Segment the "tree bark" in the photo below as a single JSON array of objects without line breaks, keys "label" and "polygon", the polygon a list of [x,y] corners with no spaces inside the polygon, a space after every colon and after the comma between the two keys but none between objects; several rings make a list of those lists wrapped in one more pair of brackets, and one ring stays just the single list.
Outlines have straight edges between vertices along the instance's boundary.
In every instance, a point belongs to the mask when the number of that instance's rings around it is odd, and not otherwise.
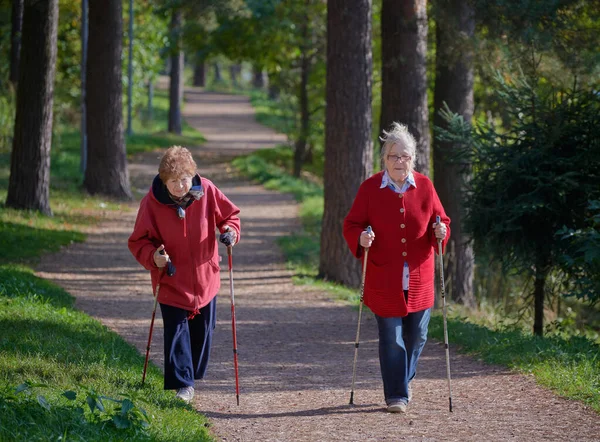
[{"label": "tree bark", "polygon": [[205,65],[204,58],[198,56],[194,68],[193,85],[197,87],[205,87]]},{"label": "tree bark", "polygon": [[231,85],[235,87],[239,86],[239,81],[238,77],[241,71],[241,65],[237,64],[231,64],[229,67]]},{"label": "tree bark", "polygon": [[88,145],[87,140],[87,106],[86,93],[87,89],[86,82],[86,72],[88,53],[88,32],[89,28],[88,23],[88,0],[82,0],[81,19],[81,98],[80,103],[81,113],[80,130],[81,134],[80,155],[80,170],[84,176],[87,166]]},{"label": "tree bark", "polygon": [[184,59],[184,54],[181,48],[181,34],[183,18],[183,13],[179,10],[174,10],[172,14],[171,27],[172,48],[171,57],[170,86],[169,96],[170,100],[169,111],[168,132],[180,135],[182,132],[182,125],[181,108],[183,100],[183,81]]},{"label": "tree bark", "polygon": [[253,83],[252,81],[253,87],[254,87],[258,89],[263,89],[265,85],[264,77],[262,69],[262,67],[257,65],[253,65]]},{"label": "tree bark", "polygon": [[393,122],[397,121],[406,125],[417,141],[417,154],[414,169],[428,176],[430,172],[430,149],[429,114],[427,94],[427,68],[426,64],[428,24],[426,0],[383,0],[381,15],[382,79],[381,100],[380,133],[384,130],[388,130]]},{"label": "tree bark", "polygon": [[214,64],[213,62],[214,79],[215,83],[221,83],[223,80],[221,73],[219,64],[216,61]]},{"label": "tree bark", "polygon": [[547,278],[549,267],[549,259],[544,256],[539,256],[536,265],[535,271],[534,292],[534,320],[533,331],[536,336],[543,336],[544,330],[544,311],[545,289],[546,278]]},{"label": "tree bark", "polygon": [[327,0],[327,62],[326,91],[327,106],[326,111],[324,191],[324,211],[322,227],[319,274],[322,278],[358,287],[360,280],[360,265],[349,250],[342,235],[342,223],[350,208],[360,185],[373,171],[373,144],[371,136],[372,63],[371,40],[371,14],[372,4],[370,0]]},{"label": "tree bark", "polygon": [[[471,122],[474,110],[473,89],[474,82],[473,59],[474,12],[470,3],[460,0],[436,1],[436,79],[434,93],[434,126],[446,128],[447,124],[439,114],[439,111],[446,103],[452,111],[461,115],[466,122]],[[470,175],[470,164],[459,164],[450,160],[454,146],[450,143],[436,140],[434,146],[434,183],[442,203],[452,222],[452,240],[455,244],[455,253],[448,266],[451,273],[452,283],[450,289],[452,300],[473,308],[476,303],[473,290],[474,254],[470,239],[465,233],[463,227],[464,211],[463,198]]]},{"label": "tree bark", "polygon": [[11,160],[11,167],[6,206],[19,209],[35,210],[47,215],[52,214],[49,202],[50,168],[50,154],[52,137],[53,97],[57,50],[58,8],[58,0],[49,0],[41,2],[29,1],[24,5],[20,57],[22,66],[27,66],[27,69],[20,69],[17,89],[16,112]]},{"label": "tree bark", "polygon": [[85,173],[84,187],[91,194],[98,194],[121,199],[132,199],[130,188],[123,129],[122,84],[122,66],[121,62],[122,48],[122,3],[118,0],[90,0],[88,14],[88,54],[86,73],[87,95],[88,162]]},{"label": "tree bark", "polygon": [[9,81],[13,84],[17,84],[19,75],[19,65],[21,46],[22,32],[23,10],[24,5],[22,0],[12,0],[11,21],[11,39],[10,62],[10,66]]},{"label": "tree bark", "polygon": [[298,96],[300,115],[300,125],[298,137],[295,144],[293,177],[299,177],[306,157],[306,148],[310,130],[309,98],[308,97],[308,86],[310,70],[310,58],[308,52],[308,31],[308,17],[304,17],[303,23],[301,25],[302,45],[302,49],[300,64],[300,82],[298,90]]}]

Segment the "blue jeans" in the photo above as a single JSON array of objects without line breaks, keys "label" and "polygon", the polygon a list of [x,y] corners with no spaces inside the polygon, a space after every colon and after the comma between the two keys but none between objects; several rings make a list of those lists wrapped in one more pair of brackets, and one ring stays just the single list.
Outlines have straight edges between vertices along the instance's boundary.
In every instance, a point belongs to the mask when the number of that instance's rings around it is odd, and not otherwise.
[{"label": "blue jeans", "polygon": [[379,355],[381,371],[383,381],[386,404],[400,400],[408,404],[408,383],[415,377],[419,357],[427,340],[428,326],[432,309],[427,309],[419,312],[411,313],[404,317],[394,317],[386,318],[375,315],[379,331]]}]

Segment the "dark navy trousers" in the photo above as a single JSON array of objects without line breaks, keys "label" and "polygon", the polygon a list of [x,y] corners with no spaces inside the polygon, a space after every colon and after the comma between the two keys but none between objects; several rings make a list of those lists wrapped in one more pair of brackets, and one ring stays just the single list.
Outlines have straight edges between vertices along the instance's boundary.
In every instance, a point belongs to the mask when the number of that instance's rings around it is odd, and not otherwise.
[{"label": "dark navy trousers", "polygon": [[188,320],[189,311],[160,303],[164,327],[164,390],[177,389],[187,386],[194,386],[194,380],[203,379],[208,365],[213,333],[216,323],[216,296],[210,303],[200,309],[199,314]]}]

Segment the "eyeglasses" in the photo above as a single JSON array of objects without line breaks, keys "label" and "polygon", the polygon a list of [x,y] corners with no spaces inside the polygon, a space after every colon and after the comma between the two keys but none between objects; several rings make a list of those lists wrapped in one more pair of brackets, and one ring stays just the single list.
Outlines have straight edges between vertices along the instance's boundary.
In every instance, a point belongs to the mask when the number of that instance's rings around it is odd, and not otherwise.
[{"label": "eyeglasses", "polygon": [[387,159],[393,163],[395,163],[399,160],[401,160],[404,162],[406,162],[410,160],[411,158],[411,156],[407,155],[402,155],[400,156],[392,154],[391,155],[387,155]]}]

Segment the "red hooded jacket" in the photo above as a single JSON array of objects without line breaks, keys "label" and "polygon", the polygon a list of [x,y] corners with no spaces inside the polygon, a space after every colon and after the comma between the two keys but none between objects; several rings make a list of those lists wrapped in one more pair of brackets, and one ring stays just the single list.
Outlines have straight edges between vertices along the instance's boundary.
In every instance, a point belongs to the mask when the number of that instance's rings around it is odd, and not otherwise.
[{"label": "red hooded jacket", "polygon": [[[192,183],[195,188],[201,184],[203,195],[198,199],[191,199],[185,209],[185,215],[183,219],[178,216],[177,205],[170,199],[167,189],[158,176],[155,178],[151,189],[141,201],[133,232],[130,236],[128,242],[129,249],[139,263],[151,272],[152,284],[154,291],[160,279],[158,302],[187,310],[195,314],[215,297],[220,287],[220,273],[218,249],[215,231],[217,227],[222,234],[225,224],[235,231],[239,242],[240,230],[239,209],[209,180],[196,175]],[[153,257],[156,250],[162,243],[176,270],[174,276],[169,276],[155,265]]]},{"label": "red hooded jacket", "polygon": [[[364,302],[374,313],[382,317],[405,316],[409,313],[416,312],[432,307],[434,303],[434,286],[435,268],[434,253],[438,248],[432,225],[438,215],[447,226],[447,233],[443,243],[444,248],[450,236],[450,221],[429,178],[417,172],[413,172],[416,188],[412,186],[403,194],[399,194],[388,188],[380,188],[384,172],[379,172],[366,180],[361,184],[352,206],[344,221],[343,228],[343,235],[352,253],[359,259],[364,254],[359,242],[360,235],[370,224],[376,237],[369,250],[364,291]],[[410,272],[408,304],[405,300],[402,285],[403,262],[408,262]]]}]

